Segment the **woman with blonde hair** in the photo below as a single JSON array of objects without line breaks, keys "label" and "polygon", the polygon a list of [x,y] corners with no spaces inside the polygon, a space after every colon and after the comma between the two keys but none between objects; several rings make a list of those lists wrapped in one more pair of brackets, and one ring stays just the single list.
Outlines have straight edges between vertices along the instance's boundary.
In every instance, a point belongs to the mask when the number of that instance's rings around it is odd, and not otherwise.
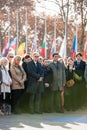
[{"label": "woman with blonde hair", "polygon": [[[8,59],[5,57],[4,57],[0,59],[0,69],[2,74],[2,78],[1,89],[1,98],[0,98],[2,101],[1,100],[2,104],[2,106],[3,104],[5,109],[8,103],[9,107],[10,109],[10,96],[11,90],[10,85],[12,84],[12,80],[10,76],[6,67],[8,63]],[[5,114],[6,112],[8,111],[4,109]],[[9,112],[11,111],[9,111],[8,114],[11,114]]]},{"label": "woman with blonde hair", "polygon": [[12,98],[11,102],[12,100],[11,104],[12,102],[12,112],[16,114],[16,113],[20,113],[19,105],[20,103],[20,99],[21,99],[24,87],[24,82],[26,79],[26,74],[22,66],[23,65],[20,65],[22,59],[20,59],[22,58],[18,55],[14,57],[10,70],[12,78],[12,93],[11,98]]}]

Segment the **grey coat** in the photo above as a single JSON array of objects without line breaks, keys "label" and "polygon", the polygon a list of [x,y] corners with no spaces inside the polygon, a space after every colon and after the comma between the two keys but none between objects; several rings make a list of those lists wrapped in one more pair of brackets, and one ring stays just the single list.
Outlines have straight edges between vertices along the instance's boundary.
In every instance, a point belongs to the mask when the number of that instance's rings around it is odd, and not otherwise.
[{"label": "grey coat", "polygon": [[60,90],[61,92],[63,85],[65,85],[66,81],[65,68],[63,64],[59,62],[57,62],[57,67],[53,61],[52,63],[50,63],[49,67],[52,71],[52,81],[51,90],[56,91],[56,90]]},{"label": "grey coat", "polygon": [[84,75],[84,77],[87,83],[87,63],[86,65]]}]

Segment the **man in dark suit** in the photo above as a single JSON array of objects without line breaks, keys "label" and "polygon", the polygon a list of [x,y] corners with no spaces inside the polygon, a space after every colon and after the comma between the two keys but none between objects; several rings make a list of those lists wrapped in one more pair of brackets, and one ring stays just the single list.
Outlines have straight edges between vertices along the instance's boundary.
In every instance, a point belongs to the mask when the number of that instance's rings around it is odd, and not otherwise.
[{"label": "man in dark suit", "polygon": [[1,65],[0,67],[0,86],[2,82],[2,76]]},{"label": "man in dark suit", "polygon": [[76,107],[79,107],[83,105],[85,100],[85,95],[86,97],[85,92],[85,80],[84,75],[86,64],[82,59],[82,55],[79,51],[76,55],[76,61],[74,63],[75,68],[75,72],[80,78],[81,76],[81,80],[79,80],[81,81],[77,80],[75,82],[76,91],[75,89],[76,97],[75,95],[76,100],[74,101],[76,101],[76,105],[79,105]]},{"label": "man in dark suit", "polygon": [[28,63],[28,77],[29,79],[28,83],[27,92],[31,93],[30,94],[30,99],[29,103],[30,109],[30,113],[32,113],[33,115],[34,112],[39,113],[41,113],[40,104],[41,106],[41,94],[44,90],[43,84],[43,80],[44,74],[43,69],[41,63],[38,62],[39,55],[36,51],[33,55],[33,59]]},{"label": "man in dark suit", "polygon": [[1,89],[2,79],[2,75],[1,66],[0,67],[0,116],[2,112],[1,111],[2,106],[2,102]]}]

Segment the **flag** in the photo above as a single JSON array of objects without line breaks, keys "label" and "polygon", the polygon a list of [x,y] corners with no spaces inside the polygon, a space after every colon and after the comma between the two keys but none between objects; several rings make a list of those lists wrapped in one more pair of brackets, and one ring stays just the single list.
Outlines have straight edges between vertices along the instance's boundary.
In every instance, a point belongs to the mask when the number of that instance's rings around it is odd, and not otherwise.
[{"label": "flag", "polygon": [[35,52],[37,51],[37,44],[36,37],[35,35],[32,45],[32,51]]},{"label": "flag", "polygon": [[13,40],[13,42],[12,40],[9,46],[10,49],[10,47],[16,50],[16,47],[17,39],[16,36]]},{"label": "flag", "polygon": [[87,58],[87,33],[86,36],[84,46],[83,59],[86,60]]},{"label": "flag", "polygon": [[23,56],[24,56],[25,52],[25,42],[24,42],[20,44],[18,48],[18,55]]},{"label": "flag", "polygon": [[66,36],[64,36],[64,39],[62,44],[60,48],[59,54],[61,57],[61,58],[65,59],[66,57]]},{"label": "flag", "polygon": [[55,43],[56,43],[55,38],[53,38],[52,47],[50,53],[50,59],[52,59],[53,52],[54,54],[56,50],[55,47],[56,46]]},{"label": "flag", "polygon": [[7,38],[4,43],[4,45],[2,53],[2,57],[5,57],[7,53],[9,45]]},{"label": "flag", "polygon": [[[9,44],[7,39],[5,42],[4,49],[3,48],[2,56],[5,57],[6,57],[10,50],[11,51],[15,51],[16,49],[16,42],[17,38],[14,38]],[[11,50],[11,48],[12,48],[12,49]]]},{"label": "flag", "polygon": [[45,57],[46,57],[46,37],[44,35],[44,39],[42,44],[42,48],[40,54],[40,56]]},{"label": "flag", "polygon": [[15,37],[11,42],[9,46],[9,52],[13,52],[15,54],[16,49],[17,45],[16,42],[17,44],[17,38]]},{"label": "flag", "polygon": [[71,58],[74,59],[75,57],[75,56],[77,48],[76,35],[74,37],[73,45],[72,45]]}]

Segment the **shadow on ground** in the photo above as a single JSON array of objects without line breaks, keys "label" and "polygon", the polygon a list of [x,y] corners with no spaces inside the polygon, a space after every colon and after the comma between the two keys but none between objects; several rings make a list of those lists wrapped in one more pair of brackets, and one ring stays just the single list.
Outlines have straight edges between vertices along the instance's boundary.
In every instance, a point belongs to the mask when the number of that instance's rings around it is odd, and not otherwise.
[{"label": "shadow on ground", "polygon": [[[83,123],[87,124],[87,116],[85,115],[81,116],[83,115],[79,115],[73,114],[75,115],[71,114],[68,114],[68,115],[64,113],[65,114],[60,115],[62,114],[51,113],[53,114],[44,114],[40,115],[36,114],[35,115],[27,114],[15,115],[5,116],[1,117],[0,115],[0,130],[20,130],[24,129],[28,130],[31,129],[29,130],[39,129],[37,130],[44,128],[45,130],[45,127],[50,129],[50,126],[53,130],[56,125],[56,127],[60,127],[64,130],[67,130],[72,128],[66,124],[68,124],[68,123],[72,125],[79,126],[79,123]],[[53,129],[52,127],[53,125]]]}]

